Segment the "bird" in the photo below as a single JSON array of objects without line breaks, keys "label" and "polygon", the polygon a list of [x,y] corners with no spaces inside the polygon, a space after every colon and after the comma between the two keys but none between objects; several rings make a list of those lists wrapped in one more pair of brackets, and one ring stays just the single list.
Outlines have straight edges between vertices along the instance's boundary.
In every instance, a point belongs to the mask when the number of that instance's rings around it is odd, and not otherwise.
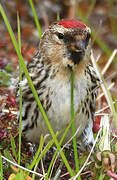
[{"label": "bird", "polygon": [[[54,133],[58,133],[57,138],[60,140],[66,128],[71,121],[71,75],[74,71],[74,111],[77,112],[75,116],[75,127],[77,131],[76,136],[77,140],[80,142],[81,146],[86,147],[91,145],[94,143],[93,132],[92,130],[95,110],[97,93],[97,89],[99,81],[94,68],[90,63],[91,43],[91,29],[87,26],[81,21],[77,19],[63,19],[53,23],[44,32],[40,41],[38,50],[30,62],[28,63],[27,68],[42,105],[46,113],[50,123],[53,129]],[[27,79],[23,74],[23,79],[20,85],[22,88],[22,96],[23,100],[22,105],[22,133],[26,138],[27,140],[37,144],[39,143],[41,135],[46,136],[47,134],[47,142],[51,136],[47,126],[31,90],[28,83]],[[71,128],[70,128],[64,139],[63,143],[66,143],[72,136],[72,132]]]}]

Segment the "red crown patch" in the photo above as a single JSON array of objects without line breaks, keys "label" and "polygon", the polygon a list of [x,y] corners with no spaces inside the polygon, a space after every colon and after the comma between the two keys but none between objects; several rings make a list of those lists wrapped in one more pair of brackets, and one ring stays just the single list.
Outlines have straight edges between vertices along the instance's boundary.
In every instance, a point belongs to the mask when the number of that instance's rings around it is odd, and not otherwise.
[{"label": "red crown patch", "polygon": [[59,25],[61,25],[66,28],[86,28],[86,25],[81,22],[82,21],[72,19],[70,20],[63,20],[65,19],[61,20],[58,24]]}]

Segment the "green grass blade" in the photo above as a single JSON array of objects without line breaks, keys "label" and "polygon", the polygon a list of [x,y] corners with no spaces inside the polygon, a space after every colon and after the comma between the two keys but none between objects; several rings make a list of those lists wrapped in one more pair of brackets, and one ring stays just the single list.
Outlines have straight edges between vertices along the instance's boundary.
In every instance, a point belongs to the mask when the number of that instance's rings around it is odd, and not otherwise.
[{"label": "green grass blade", "polygon": [[115,152],[117,152],[117,143],[115,143]]},{"label": "green grass blade", "polygon": [[[19,94],[20,100],[19,105],[20,103],[19,108],[20,112],[19,119],[19,146],[18,159],[18,163],[20,166],[21,154],[21,131],[22,117],[22,89],[23,88],[19,87],[19,92],[20,96]],[[20,21],[18,13],[17,14],[17,21],[18,35],[18,43],[20,52],[21,54],[21,36],[20,25]],[[21,83],[22,79],[22,69],[20,61],[19,62],[19,80]]]},{"label": "green grass blade", "polygon": [[1,151],[0,153],[0,179],[3,180],[3,167],[2,162]]},{"label": "green grass blade", "polygon": [[92,0],[89,7],[86,17],[88,19],[91,14],[96,3],[96,0]]},{"label": "green grass blade", "polygon": [[[39,164],[39,163],[42,158],[42,156],[43,158],[46,153],[47,153],[54,143],[54,140],[53,139],[49,141],[47,145],[46,145],[41,153],[38,158],[37,160],[37,152],[39,154],[37,151],[35,159],[36,159],[35,163],[36,162],[34,165],[33,161],[31,165],[31,166],[26,167],[29,169],[32,169],[36,163],[37,164]],[[39,152],[40,150],[39,149],[44,145],[42,143],[44,142],[40,142],[41,144],[38,150]],[[29,171],[27,174],[29,175]],[[56,134],[56,136],[57,136],[57,135]],[[34,176],[33,177],[34,179]]]},{"label": "green grass blade", "polygon": [[98,178],[98,180],[104,180],[105,174],[103,173],[103,169],[101,169],[100,174]]},{"label": "green grass blade", "polygon": [[[48,169],[46,178],[48,179],[49,175],[50,177],[50,172],[55,159],[57,154],[59,150],[58,148],[57,148],[51,161]],[[59,143],[60,147],[67,133],[71,126],[73,121],[71,121],[65,130],[65,131]]]},{"label": "green grass blade", "polygon": [[44,143],[44,139],[43,136],[41,136],[40,141],[39,147],[33,160],[30,166],[26,168],[28,168],[28,169],[32,170],[36,163],[38,157],[40,153]]},{"label": "green grass blade", "polygon": [[115,10],[114,11],[115,5],[114,0],[107,0],[107,4],[109,8],[109,12],[108,10],[110,22],[113,35],[115,35],[115,38],[117,38],[117,30],[116,21],[117,23],[116,19]]},{"label": "green grass blade", "polygon": [[[71,120],[73,121],[72,124],[72,136],[74,136],[73,138],[73,142],[74,156],[75,158],[76,172],[80,171],[79,170],[79,164],[78,160],[77,147],[77,140],[75,135],[74,137],[75,131],[76,133],[75,123],[75,119],[74,104],[74,72],[72,69],[71,76]],[[81,179],[79,175],[78,179],[80,180]]]},{"label": "green grass blade", "polygon": [[114,105],[116,114],[117,112],[117,100],[116,96],[114,98],[115,104]]},{"label": "green grass blade", "polygon": [[60,21],[60,15],[61,14],[57,13],[57,21]]},{"label": "green grass blade", "polygon": [[60,154],[71,176],[73,176],[74,175],[72,170],[63,152],[62,150],[61,152],[61,148],[55,134],[53,130],[46,114],[40,101],[37,93],[34,86],[32,81],[28,73],[28,71],[25,64],[22,56],[18,47],[14,34],[10,25],[7,18],[5,13],[0,3],[0,11],[3,18],[6,26],[10,35],[12,41],[14,46],[19,59],[20,59],[21,64],[24,71],[26,77],[28,81],[30,87],[37,103],[43,117],[49,130],[51,135],[54,140],[54,141],[60,152]]},{"label": "green grass blade", "polygon": [[39,163],[42,158],[48,151],[54,143],[54,140],[53,139],[49,141],[49,142],[45,147],[41,153],[39,157],[36,162],[37,163]]},{"label": "green grass blade", "polygon": [[4,156],[10,160],[13,161],[13,158],[10,152],[6,149],[4,151]]},{"label": "green grass blade", "polygon": [[[34,168],[34,171],[35,173],[38,167],[38,163],[37,160]],[[36,175],[34,173],[32,176],[32,180],[35,180]]]},{"label": "green grass blade", "polygon": [[[21,170],[19,171],[18,171],[15,178],[12,179],[14,180],[26,180],[26,177],[24,175],[22,170]],[[28,179],[28,178],[27,177],[27,179]]]},{"label": "green grass blade", "polygon": [[41,40],[42,33],[41,29],[38,18],[36,12],[34,5],[33,0],[29,0],[29,3],[32,9],[33,14],[35,22],[39,35],[39,36]]},{"label": "green grass blade", "polygon": [[18,36],[18,42],[20,53],[21,51],[21,32],[20,23],[19,14],[17,12],[17,24]]},{"label": "green grass blade", "polygon": [[18,157],[17,156],[17,152],[14,138],[11,134],[10,138],[11,144],[12,152],[15,158],[16,161]]}]

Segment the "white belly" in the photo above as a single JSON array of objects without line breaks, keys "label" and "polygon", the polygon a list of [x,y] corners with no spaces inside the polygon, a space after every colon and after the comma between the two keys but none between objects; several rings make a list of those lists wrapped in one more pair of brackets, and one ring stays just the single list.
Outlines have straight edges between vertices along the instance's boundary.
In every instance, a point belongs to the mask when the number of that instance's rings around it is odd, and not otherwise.
[{"label": "white belly", "polygon": [[[66,83],[64,83],[64,85],[58,81],[58,83],[53,81],[50,85],[51,86],[50,88],[53,93],[50,96],[51,102],[52,100],[51,108],[48,110],[47,115],[51,125],[55,133],[58,132],[62,135],[59,136],[62,137],[63,133],[64,133],[66,128],[70,122],[71,120],[71,87],[70,82]],[[46,135],[46,134],[50,134],[44,119],[43,119],[42,115],[40,115],[38,120],[37,121],[37,127],[33,128],[30,132],[30,129],[26,136],[30,139],[32,139],[33,136],[33,141],[38,142],[39,142],[39,138],[41,134]],[[87,81],[84,81],[80,80],[75,84],[74,93],[74,107],[75,111],[76,111],[81,103],[85,98],[87,94],[86,90],[87,86]],[[77,137],[81,134],[85,127],[88,123],[89,121],[84,113],[80,110],[75,119],[76,130],[78,129]],[[65,138],[65,142],[71,138],[72,137],[72,133],[71,128],[70,128]]]}]

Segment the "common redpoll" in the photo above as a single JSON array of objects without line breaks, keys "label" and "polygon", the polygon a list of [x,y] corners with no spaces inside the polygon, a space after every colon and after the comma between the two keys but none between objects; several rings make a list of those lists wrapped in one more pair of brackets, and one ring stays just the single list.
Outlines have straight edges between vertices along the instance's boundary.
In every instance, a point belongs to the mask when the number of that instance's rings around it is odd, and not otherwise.
[{"label": "common redpoll", "polygon": [[[31,78],[37,91],[38,95],[45,110],[52,127],[55,133],[59,131],[59,138],[63,135],[64,131],[70,122],[71,120],[71,99],[71,70],[75,71],[74,72],[74,108],[76,112],[78,108],[81,104],[81,108],[75,118],[76,129],[78,129],[77,135],[78,141],[81,141],[86,146],[93,142],[93,137],[92,128],[94,116],[97,92],[96,88],[98,83],[98,79],[95,72],[94,68],[89,64],[90,54],[90,36],[91,32],[89,28],[79,20],[62,20],[59,22],[53,23],[44,33],[40,42],[39,50],[27,67]],[[37,105],[36,101],[28,84],[26,77],[23,77],[22,85],[23,95],[22,130],[27,139],[38,144],[40,139],[41,134],[45,135],[50,133]],[[66,136],[64,142],[68,141],[72,136],[72,132],[70,128]]]}]

